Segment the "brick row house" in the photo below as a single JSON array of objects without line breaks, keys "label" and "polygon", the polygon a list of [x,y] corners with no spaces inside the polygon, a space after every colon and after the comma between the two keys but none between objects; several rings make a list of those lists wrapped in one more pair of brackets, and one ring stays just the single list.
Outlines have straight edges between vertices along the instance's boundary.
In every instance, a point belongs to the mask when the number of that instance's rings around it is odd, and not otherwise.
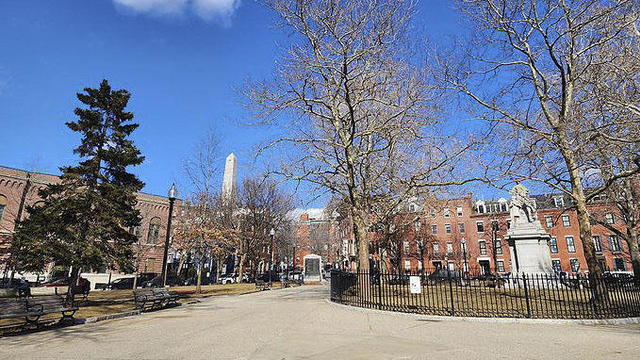
[{"label": "brick row house", "polygon": [[[38,191],[48,184],[58,182],[59,178],[54,175],[33,172],[5,167],[0,167],[0,270],[3,276],[7,276],[9,270],[6,265],[6,260],[9,255],[9,248],[16,222],[20,218],[27,216],[26,207],[39,203]],[[169,201],[167,197],[142,193],[137,194],[138,202],[137,207],[140,211],[142,219],[141,225],[129,230],[138,236],[139,242],[134,246],[139,272],[161,273],[164,245],[169,208]],[[105,267],[100,269],[92,269],[92,273],[105,275],[112,272]],[[45,270],[46,274],[53,264]],[[99,277],[93,276],[93,278],[104,280]]]},{"label": "brick row house", "polygon": [[[400,232],[397,242],[397,253],[376,244],[381,236],[370,232],[371,240],[370,252],[373,265],[381,258],[388,260],[392,257],[399,265],[399,271],[414,272],[432,272],[440,268],[463,271],[473,274],[495,272],[504,274],[512,271],[510,248],[504,237],[510,225],[509,200],[504,198],[488,201],[472,199],[474,194],[470,193],[463,197],[439,200],[424,209],[417,203],[408,205],[403,213],[398,215],[407,230]],[[553,269],[573,274],[582,273],[588,270],[579,232],[576,212],[572,208],[569,197],[560,195],[546,194],[532,197],[538,210],[538,217],[542,225],[551,236],[549,246]],[[630,255],[626,242],[601,225],[592,224],[592,239],[600,261],[605,269],[612,271],[631,271]],[[330,241],[341,246],[333,260],[341,268],[355,270],[356,251],[350,218],[335,218],[330,226],[334,234]],[[616,210],[595,200],[588,208],[591,214],[622,230],[626,229]],[[297,233],[305,235],[304,225]],[[395,270],[389,265],[390,261],[386,261],[389,271]]]}]

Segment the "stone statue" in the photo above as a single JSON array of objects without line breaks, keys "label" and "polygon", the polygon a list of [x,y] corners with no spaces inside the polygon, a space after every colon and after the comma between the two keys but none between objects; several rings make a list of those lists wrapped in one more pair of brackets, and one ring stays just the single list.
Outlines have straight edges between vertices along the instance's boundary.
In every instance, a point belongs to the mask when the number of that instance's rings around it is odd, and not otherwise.
[{"label": "stone statue", "polygon": [[537,210],[534,202],[530,197],[528,189],[519,183],[509,191],[512,196],[510,207],[511,225],[504,238],[509,242],[512,267],[512,273],[540,274],[552,274],[553,272],[548,242],[551,237],[542,226],[538,219]]},{"label": "stone statue", "polygon": [[519,183],[509,191],[512,196],[510,207],[510,213],[513,223],[523,222],[526,218],[526,223],[534,223],[537,219],[537,210],[534,203],[529,195],[529,190]]}]

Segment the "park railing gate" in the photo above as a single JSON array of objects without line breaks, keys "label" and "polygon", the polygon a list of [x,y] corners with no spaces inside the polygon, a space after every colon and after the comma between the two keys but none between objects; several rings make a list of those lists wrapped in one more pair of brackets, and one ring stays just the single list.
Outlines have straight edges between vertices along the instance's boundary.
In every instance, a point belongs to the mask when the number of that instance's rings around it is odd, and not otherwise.
[{"label": "park railing gate", "polygon": [[597,319],[635,317],[640,316],[640,285],[632,276],[602,275],[575,276],[544,274],[495,276],[491,275],[470,276],[452,271],[440,271],[430,274],[417,273],[399,274],[372,272],[347,272],[334,269],[331,273],[331,301],[367,308],[424,314],[449,316],[572,319]]}]

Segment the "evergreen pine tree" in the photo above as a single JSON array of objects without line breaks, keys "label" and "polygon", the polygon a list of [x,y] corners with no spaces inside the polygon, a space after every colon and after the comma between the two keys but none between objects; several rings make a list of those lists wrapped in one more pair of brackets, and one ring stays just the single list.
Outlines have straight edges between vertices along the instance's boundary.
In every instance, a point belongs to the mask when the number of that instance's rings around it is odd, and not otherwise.
[{"label": "evergreen pine tree", "polygon": [[[62,167],[61,182],[47,186],[38,193],[43,201],[39,206],[27,208],[29,216],[18,225],[11,251],[18,269],[34,271],[41,270],[49,263],[71,267],[69,283],[75,285],[80,271],[100,268],[106,265],[112,267],[116,265],[123,271],[130,271],[133,266],[133,256],[132,245],[137,238],[127,230],[140,224],[140,215],[136,207],[136,194],[144,185],[137,177],[127,171],[127,167],[141,164],[144,158],[129,137],[138,126],[133,120],[133,113],[124,111],[131,94],[126,90],[112,90],[107,81],[103,80],[98,89],[87,88],[76,96],[87,107],[74,109],[79,120],[65,123],[71,130],[82,133],[82,142],[74,151],[80,158],[79,165]],[[74,298],[70,290],[68,300]]]}]

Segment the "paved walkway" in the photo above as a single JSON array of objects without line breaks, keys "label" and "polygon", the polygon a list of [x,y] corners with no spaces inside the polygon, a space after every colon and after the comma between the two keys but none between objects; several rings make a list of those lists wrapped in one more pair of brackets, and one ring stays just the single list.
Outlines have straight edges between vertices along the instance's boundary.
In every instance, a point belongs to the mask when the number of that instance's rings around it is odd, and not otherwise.
[{"label": "paved walkway", "polygon": [[323,286],[304,287],[236,296],[212,298],[200,303],[124,319],[108,321],[0,339],[0,359],[26,358],[75,359],[105,358],[116,359],[228,359],[437,359],[550,358],[555,360],[569,357],[586,359],[617,358],[636,359],[640,357],[640,325],[614,326],[489,323],[420,320],[416,318],[357,310],[326,302],[327,288]]}]

